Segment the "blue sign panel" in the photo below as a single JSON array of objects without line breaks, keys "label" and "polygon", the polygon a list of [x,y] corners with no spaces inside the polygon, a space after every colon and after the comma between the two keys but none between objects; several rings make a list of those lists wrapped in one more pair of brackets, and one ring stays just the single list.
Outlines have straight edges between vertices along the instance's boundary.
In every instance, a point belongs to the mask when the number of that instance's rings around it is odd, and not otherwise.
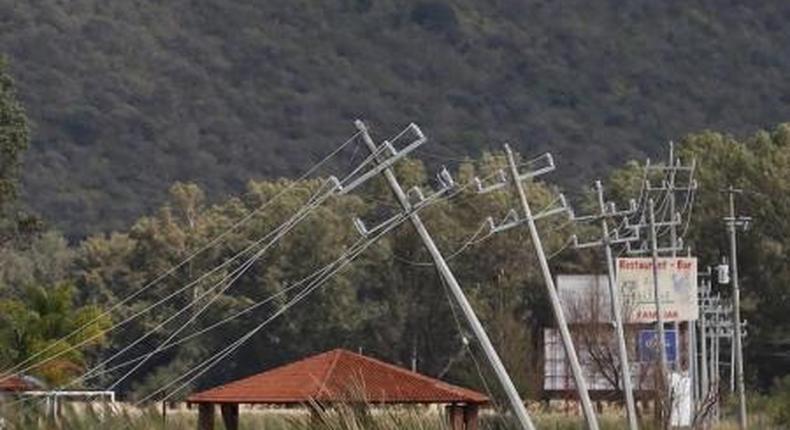
[{"label": "blue sign panel", "polygon": [[[638,349],[640,361],[645,362],[649,362],[658,360],[658,336],[656,330],[640,330],[638,340]],[[677,361],[677,334],[675,330],[664,330],[667,361],[672,362]]]}]

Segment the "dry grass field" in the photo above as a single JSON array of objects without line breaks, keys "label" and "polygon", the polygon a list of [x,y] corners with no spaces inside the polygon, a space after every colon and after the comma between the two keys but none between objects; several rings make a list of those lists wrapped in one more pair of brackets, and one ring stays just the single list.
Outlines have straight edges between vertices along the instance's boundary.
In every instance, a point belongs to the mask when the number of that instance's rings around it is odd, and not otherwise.
[{"label": "dry grass field", "polygon": [[[276,410],[256,408],[243,408],[240,415],[240,429],[247,430],[450,430],[439,408],[396,408],[361,412],[346,408],[326,412],[317,423],[305,410]],[[42,413],[21,414],[5,413],[6,419],[4,429],[24,430],[40,430],[56,428],[67,430],[109,429],[116,430],[195,430],[197,418],[195,411],[184,408],[169,410],[165,420],[161,414],[161,410],[137,410],[120,408],[110,414],[103,414],[84,408],[73,408],[65,407],[57,425],[46,419]],[[571,430],[583,428],[583,421],[580,416],[555,412],[536,412],[532,415],[538,429]],[[502,430],[516,428],[491,412],[481,414],[481,430]],[[605,430],[626,429],[624,418],[615,412],[606,412],[600,416],[601,428]],[[752,428],[767,429],[780,429],[771,426],[760,416],[752,416]],[[733,430],[738,427],[734,422],[724,421],[710,428],[714,430]],[[640,428],[648,430],[654,427],[645,420]],[[218,416],[216,430],[224,429]]]}]

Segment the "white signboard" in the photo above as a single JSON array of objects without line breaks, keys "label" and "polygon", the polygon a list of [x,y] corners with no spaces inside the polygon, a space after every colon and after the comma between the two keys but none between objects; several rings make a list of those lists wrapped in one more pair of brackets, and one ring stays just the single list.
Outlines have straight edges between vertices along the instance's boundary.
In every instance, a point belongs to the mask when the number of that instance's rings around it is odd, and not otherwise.
[{"label": "white signboard", "polygon": [[[658,258],[658,286],[663,320],[667,322],[675,321],[696,320],[698,316],[697,289],[697,258]],[[617,281],[623,300],[624,316],[628,322],[637,323],[644,323],[655,322],[657,318],[655,304],[652,258],[617,258]]]}]

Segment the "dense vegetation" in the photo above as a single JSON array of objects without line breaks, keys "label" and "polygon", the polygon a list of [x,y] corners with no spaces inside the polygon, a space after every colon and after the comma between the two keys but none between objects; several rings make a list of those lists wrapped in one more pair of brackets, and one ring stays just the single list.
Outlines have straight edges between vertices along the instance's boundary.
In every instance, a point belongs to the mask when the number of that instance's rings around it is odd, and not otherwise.
[{"label": "dense vegetation", "polygon": [[[201,294],[214,298],[212,286],[240,263],[203,275],[250,245],[291,216],[321,185],[321,179],[270,179],[302,170],[350,134],[349,120],[360,115],[387,129],[417,119],[433,139],[430,148],[397,169],[406,183],[428,185],[436,159],[449,163],[461,184],[502,164],[502,156],[487,145],[511,138],[526,153],[550,145],[567,175],[550,179],[564,185],[617,166],[606,184],[619,200],[634,195],[638,164],[621,162],[639,157],[667,137],[710,127],[737,132],[790,118],[790,95],[781,71],[788,69],[788,6],[778,1],[720,7],[702,2],[563,2],[367,2],[215,2],[40,2],[0,4],[0,48],[11,58],[16,90],[3,63],[0,67],[0,361],[4,369],[33,357],[53,357],[70,344],[85,343],[79,352],[60,355],[30,373],[57,384],[114,355],[160,323],[165,327],[118,357],[116,363],[149,351],[173,329],[185,326],[184,337],[289,286],[335,258],[359,238],[350,217],[382,220],[395,205],[382,183],[374,183],[354,195],[331,198],[272,248],[192,325],[192,310],[172,320],[167,319]],[[378,242],[349,267],[188,388],[211,385],[314,352],[345,345],[407,366],[415,354],[421,371],[485,390],[472,354],[465,347],[443,288],[413,230],[406,224]],[[710,131],[686,135],[679,146],[682,157],[699,162],[700,191],[687,238],[705,265],[718,262],[725,248],[721,186],[731,183],[748,191],[739,200],[739,209],[755,218],[754,229],[741,235],[745,319],[749,319],[748,378],[750,386],[787,397],[790,331],[786,236],[790,235],[790,124],[746,137]],[[479,225],[490,214],[504,215],[515,203],[508,193],[480,196],[466,189],[460,196],[425,210],[425,217],[524,393],[536,397],[540,388],[542,327],[552,324],[535,258],[524,230],[479,240]],[[269,316],[283,304],[287,294],[241,319],[155,356],[117,388],[132,398],[141,398]],[[560,219],[540,225],[557,272],[600,270],[599,256],[565,249],[570,228]],[[138,290],[246,216],[250,220],[107,317],[99,313]],[[110,333],[103,330],[186,285],[191,286],[158,309]],[[558,191],[542,181],[529,186],[536,209],[550,204]],[[128,367],[79,384],[105,388]],[[90,321],[81,337],[57,339]],[[348,168],[348,153],[328,171]],[[32,135],[25,165],[19,163]]]},{"label": "dense vegetation", "polygon": [[655,155],[665,140],[706,128],[744,134],[790,117],[790,89],[785,78],[790,67],[790,5],[784,1],[549,1],[345,0],[323,1],[106,1],[1,0],[0,9],[0,51],[8,56],[32,122],[33,140],[23,173],[27,202],[73,239],[95,232],[126,228],[134,219],[159,207],[174,181],[198,182],[211,199],[242,192],[247,180],[294,174],[327,149],[327,144],[348,135],[349,120],[361,115],[388,129],[417,120],[434,139],[431,150],[443,156],[474,155],[508,140],[530,154],[549,147],[564,160],[563,182],[591,179],[607,167],[647,153]]}]

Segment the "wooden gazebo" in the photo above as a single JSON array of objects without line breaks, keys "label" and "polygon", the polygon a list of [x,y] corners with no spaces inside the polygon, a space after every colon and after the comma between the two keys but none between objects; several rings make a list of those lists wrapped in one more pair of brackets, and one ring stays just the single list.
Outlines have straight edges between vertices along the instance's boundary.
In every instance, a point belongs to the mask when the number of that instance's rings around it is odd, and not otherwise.
[{"label": "wooden gazebo", "polygon": [[453,430],[476,430],[478,426],[478,409],[489,400],[481,393],[450,384],[365,356],[341,349],[336,349],[192,395],[187,399],[188,403],[198,405],[198,430],[214,430],[215,408],[219,405],[224,425],[227,430],[238,430],[239,404],[294,406],[320,405],[325,408],[336,404],[362,401],[374,405],[415,404],[444,404]]}]

